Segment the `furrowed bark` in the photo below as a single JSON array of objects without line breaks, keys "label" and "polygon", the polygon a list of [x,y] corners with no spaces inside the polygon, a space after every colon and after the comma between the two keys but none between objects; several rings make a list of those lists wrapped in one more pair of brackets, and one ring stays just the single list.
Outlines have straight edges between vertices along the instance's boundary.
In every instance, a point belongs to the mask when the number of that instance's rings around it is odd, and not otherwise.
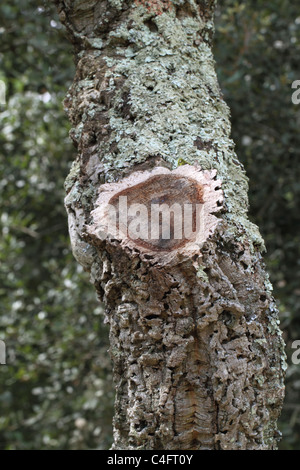
[{"label": "furrowed bark", "polygon": [[[74,82],[64,102],[73,126],[71,136],[78,150],[78,156],[66,181],[66,201],[72,246],[75,257],[90,274],[100,299],[106,303],[106,320],[110,325],[110,351],[113,363],[116,394],[113,449],[204,449],[215,450],[276,449],[278,436],[277,425],[284,394],[285,354],[272,290],[262,259],[264,244],[257,227],[248,221],[247,177],[234,152],[234,144],[230,138],[230,115],[219,88],[212,53],[214,0],[115,0],[57,1],[58,11],[75,49],[77,68]],[[136,202],[175,197],[183,203],[184,198],[197,198],[206,210],[207,228],[198,242],[164,245],[159,242],[144,245],[125,236],[119,238],[99,236],[99,227],[104,216],[103,206],[123,191]]]}]

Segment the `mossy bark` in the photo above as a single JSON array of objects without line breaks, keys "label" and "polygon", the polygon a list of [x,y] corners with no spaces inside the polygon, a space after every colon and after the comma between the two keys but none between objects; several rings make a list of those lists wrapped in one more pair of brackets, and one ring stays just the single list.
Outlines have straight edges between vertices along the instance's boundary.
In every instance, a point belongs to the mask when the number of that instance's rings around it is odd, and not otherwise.
[{"label": "mossy bark", "polygon": [[[116,406],[114,422],[114,449],[209,449],[213,450],[276,449],[278,436],[277,421],[283,401],[285,360],[284,346],[279,327],[278,314],[262,259],[264,245],[258,230],[248,219],[247,177],[234,152],[234,144],[230,138],[230,115],[219,88],[212,52],[214,0],[64,0],[55,0],[61,18],[75,47],[77,71],[65,103],[72,125],[71,137],[78,149],[78,157],[66,182],[66,205],[69,216],[71,241],[75,257],[90,273],[100,299],[106,303],[106,320],[110,325],[110,339],[116,389]],[[87,227],[93,226],[92,212],[95,208],[99,190],[103,184],[121,181],[136,171],[148,171],[158,166],[173,170],[182,164],[199,165],[205,170],[216,170],[224,195],[224,206],[217,229],[201,246],[196,256],[181,255],[180,261],[161,264],[140,255],[138,250],[126,249],[114,240],[98,240],[89,234]]]}]

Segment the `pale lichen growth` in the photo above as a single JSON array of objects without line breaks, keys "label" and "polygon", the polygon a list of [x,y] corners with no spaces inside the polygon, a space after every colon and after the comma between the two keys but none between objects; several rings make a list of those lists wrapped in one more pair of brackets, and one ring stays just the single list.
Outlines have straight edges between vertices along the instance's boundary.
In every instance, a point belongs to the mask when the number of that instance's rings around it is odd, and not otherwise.
[{"label": "pale lichen growth", "polygon": [[205,267],[200,265],[198,269],[197,270],[197,277],[200,279],[205,282],[209,282],[209,279],[207,274],[204,269],[205,269]]},{"label": "pale lichen growth", "polygon": [[76,182],[79,176],[80,172],[80,162],[77,160],[75,160],[72,164],[71,169],[65,181],[65,189],[67,193],[69,193]]}]

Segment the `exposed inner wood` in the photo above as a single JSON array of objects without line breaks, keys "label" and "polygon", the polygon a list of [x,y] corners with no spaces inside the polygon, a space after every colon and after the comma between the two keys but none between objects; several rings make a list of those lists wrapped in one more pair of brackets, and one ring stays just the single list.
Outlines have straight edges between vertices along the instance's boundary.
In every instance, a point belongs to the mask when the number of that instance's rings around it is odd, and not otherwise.
[{"label": "exposed inner wood", "polygon": [[[203,187],[191,179],[173,175],[157,175],[150,178],[145,182],[124,190],[112,197],[109,203],[115,206],[117,210],[117,220],[118,228],[121,229],[119,222],[119,202],[121,197],[126,197],[128,206],[139,203],[147,209],[147,217],[144,223],[146,227],[144,230],[141,226],[140,230],[147,234],[147,240],[138,238],[134,242],[143,246],[151,251],[170,251],[181,247],[192,240],[184,238],[185,229],[184,222],[185,205],[190,206],[192,217],[191,228],[194,233],[193,240],[196,238],[197,222],[197,205],[203,204]],[[165,205],[167,217],[163,218],[161,212],[159,220],[158,238],[151,238],[151,227],[155,222],[154,217],[155,207]],[[177,225],[178,234],[183,236],[176,239],[175,225]],[[131,223],[134,216],[128,216],[128,224]],[[124,227],[123,229],[129,238],[128,227]],[[178,231],[178,224],[182,225]]]}]

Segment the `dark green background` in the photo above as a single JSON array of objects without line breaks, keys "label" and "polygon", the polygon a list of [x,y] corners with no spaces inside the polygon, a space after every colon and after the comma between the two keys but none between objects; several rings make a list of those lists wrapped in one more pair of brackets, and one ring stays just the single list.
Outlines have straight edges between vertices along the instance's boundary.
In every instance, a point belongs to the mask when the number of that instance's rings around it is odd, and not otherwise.
[{"label": "dark green background", "polygon": [[[5,340],[8,351],[8,366],[0,366],[0,449],[104,449],[110,446],[113,390],[108,349],[107,329],[103,325],[102,308],[96,301],[94,290],[70,253],[66,217],[63,205],[64,192],[63,183],[76,153],[68,138],[69,125],[61,103],[74,75],[72,51],[52,7],[32,0],[12,0],[0,6],[0,78],[7,84],[7,105],[0,108],[0,231],[0,339]],[[244,163],[250,180],[250,216],[260,227],[268,249],[266,260],[280,311],[289,360],[286,402],[280,425],[283,436],[281,449],[300,449],[300,366],[291,365],[291,343],[300,337],[300,164],[300,106],[292,105],[292,82],[300,79],[300,1],[273,0],[236,2],[232,0],[221,1],[217,14],[217,31],[215,45],[218,72],[223,93],[232,111],[233,134],[240,160]]]}]

